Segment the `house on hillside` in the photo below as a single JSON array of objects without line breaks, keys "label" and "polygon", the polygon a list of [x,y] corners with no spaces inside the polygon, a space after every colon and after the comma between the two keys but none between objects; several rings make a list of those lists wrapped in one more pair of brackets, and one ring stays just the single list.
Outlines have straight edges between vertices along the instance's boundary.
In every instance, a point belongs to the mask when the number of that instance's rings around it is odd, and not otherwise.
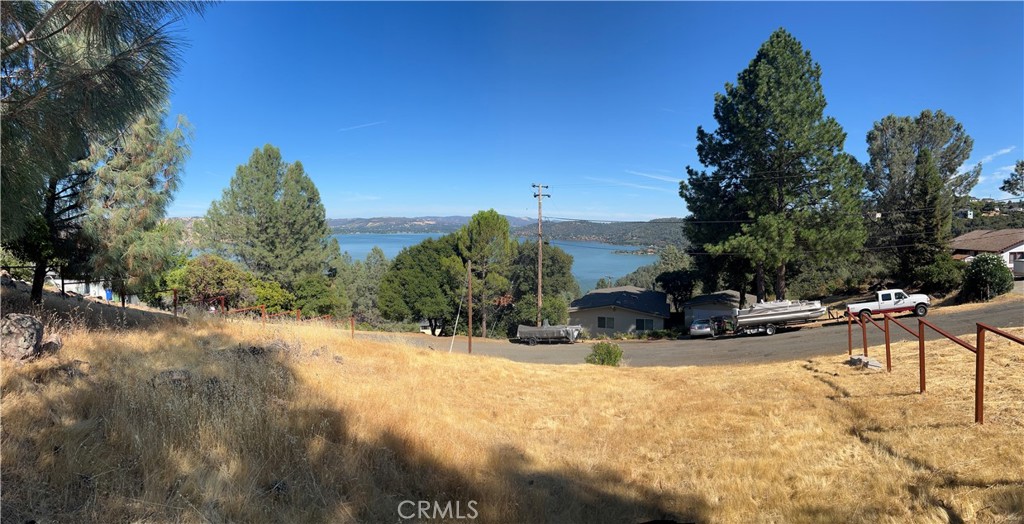
[{"label": "house on hillside", "polygon": [[669,317],[669,307],[667,294],[663,292],[648,290],[633,286],[625,286],[593,290],[570,304],[570,324],[581,325],[592,335],[659,330],[665,329],[665,322]]},{"label": "house on hillside", "polygon": [[1004,229],[1002,230],[975,230],[954,238],[950,243],[954,259],[962,260],[968,262],[981,253],[992,253],[1001,257],[1008,267],[1012,269],[1014,261],[1024,259],[1024,229]]},{"label": "house on hillside", "polygon": [[[732,315],[732,310],[740,307],[740,293],[731,289],[694,297],[682,304],[685,328],[688,329],[693,320],[709,319],[716,316],[727,316]],[[747,294],[745,303],[750,303],[752,296]]]}]

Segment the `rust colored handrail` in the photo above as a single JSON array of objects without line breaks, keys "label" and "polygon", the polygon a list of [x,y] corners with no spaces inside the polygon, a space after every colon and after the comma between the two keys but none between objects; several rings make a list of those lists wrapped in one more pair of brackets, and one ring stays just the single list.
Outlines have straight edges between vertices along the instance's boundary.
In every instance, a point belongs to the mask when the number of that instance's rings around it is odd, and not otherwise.
[{"label": "rust colored handrail", "polygon": [[977,328],[976,337],[976,382],[975,415],[975,422],[982,425],[984,421],[984,354],[985,348],[986,332],[991,332],[1024,346],[1024,339],[1001,330],[981,323],[976,323]]}]

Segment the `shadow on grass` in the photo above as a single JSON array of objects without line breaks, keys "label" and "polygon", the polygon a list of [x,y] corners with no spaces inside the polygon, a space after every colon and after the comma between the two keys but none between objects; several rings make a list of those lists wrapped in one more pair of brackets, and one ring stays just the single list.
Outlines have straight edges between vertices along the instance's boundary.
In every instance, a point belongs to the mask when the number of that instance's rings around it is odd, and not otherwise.
[{"label": "shadow on grass", "polygon": [[[471,470],[443,461],[392,430],[361,437],[349,426],[352,415],[317,402],[299,389],[291,367],[298,361],[324,367],[345,365],[326,356],[321,359],[286,348],[240,347],[207,351],[192,368],[172,368],[153,354],[104,358],[101,350],[87,356],[92,365],[85,369],[52,359],[17,368],[4,367],[1,483],[4,489],[0,518],[5,523],[60,521],[361,522],[465,521],[471,506],[480,522],[645,522],[660,519],[682,522],[709,521],[709,505],[698,493],[675,499],[654,488],[630,482],[611,471],[553,467],[540,464],[513,446],[491,449],[485,470]],[[422,500],[431,503],[432,514],[413,514]],[[459,512],[443,512],[448,503]]]}]

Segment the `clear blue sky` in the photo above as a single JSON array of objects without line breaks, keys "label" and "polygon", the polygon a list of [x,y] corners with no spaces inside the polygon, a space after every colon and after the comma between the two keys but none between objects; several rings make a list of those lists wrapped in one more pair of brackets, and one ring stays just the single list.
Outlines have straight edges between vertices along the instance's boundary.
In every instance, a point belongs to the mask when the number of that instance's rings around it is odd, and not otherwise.
[{"label": "clear blue sky", "polygon": [[550,185],[545,216],[635,221],[688,214],[677,186],[687,165],[698,166],[694,143],[697,125],[713,130],[713,98],[744,69],[773,30],[783,26],[798,39],[822,67],[827,110],[847,131],[846,151],[866,161],[866,133],[881,117],[942,109],[962,122],[976,142],[969,165],[984,161],[984,178],[972,194],[981,197],[1006,198],[997,188],[1016,160],[1024,157],[1024,3],[453,3],[225,2],[177,26],[188,43],[172,97],[172,112],[185,114],[196,128],[193,148],[171,216],[202,216],[254,149],[268,143],[278,146],[287,161],[300,160],[318,187],[329,218],[471,214],[488,207],[515,216],[536,216],[531,182]]}]

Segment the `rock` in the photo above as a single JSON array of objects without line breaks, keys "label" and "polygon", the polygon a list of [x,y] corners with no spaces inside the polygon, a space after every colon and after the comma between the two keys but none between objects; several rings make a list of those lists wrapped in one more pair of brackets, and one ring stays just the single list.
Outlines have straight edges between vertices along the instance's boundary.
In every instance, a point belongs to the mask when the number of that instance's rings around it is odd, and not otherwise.
[{"label": "rock", "polygon": [[4,316],[0,324],[0,352],[4,358],[12,359],[18,361],[30,360],[39,356],[42,345],[43,325],[38,319],[31,315],[17,314],[12,313]]},{"label": "rock", "polygon": [[0,270],[0,287],[16,288],[14,281],[10,274],[7,270]]},{"label": "rock", "polygon": [[862,367],[871,370],[878,370],[882,369],[882,364],[879,362],[860,355],[853,355],[847,362],[847,364],[856,367]]},{"label": "rock", "polygon": [[56,354],[63,346],[62,339],[59,334],[50,334],[42,344],[40,352],[43,354],[50,355]]}]

